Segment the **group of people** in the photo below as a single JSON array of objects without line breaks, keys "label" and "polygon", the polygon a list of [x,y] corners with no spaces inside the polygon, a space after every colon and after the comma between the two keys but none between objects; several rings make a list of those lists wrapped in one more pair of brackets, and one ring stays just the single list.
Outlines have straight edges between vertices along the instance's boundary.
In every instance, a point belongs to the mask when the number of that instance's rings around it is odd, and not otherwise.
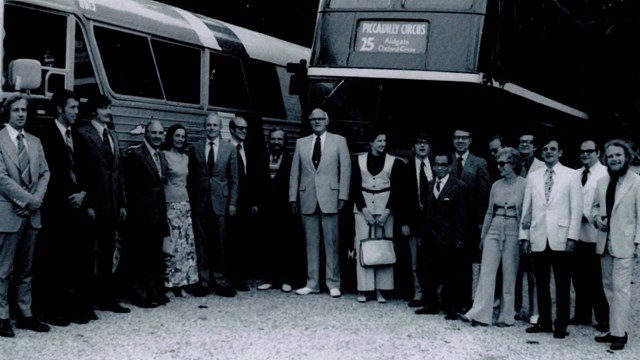
[{"label": "group of people", "polygon": [[[297,223],[301,225],[306,245],[306,284],[295,291],[299,296],[320,293],[323,279],[331,297],[341,297],[340,241],[352,241],[356,259],[360,258],[360,242],[371,237],[392,238],[410,250],[413,295],[408,304],[419,314],[445,314],[445,319],[466,321],[476,325],[512,326],[516,319],[530,320],[529,333],[553,332],[555,338],[566,338],[568,325],[589,325],[595,312],[598,342],[611,343],[611,349],[623,349],[626,342],[632,263],[640,242],[640,177],[628,169],[634,154],[626,141],[612,140],[604,145],[603,165],[600,161],[601,150],[593,140],[583,141],[579,153],[584,168],[577,170],[561,165],[562,143],[552,137],[536,143],[535,134],[521,134],[517,148],[507,147],[499,135],[489,141],[490,161],[470,153],[472,131],[461,126],[452,133],[453,150],[431,149],[427,133],[417,133],[410,153],[399,156],[387,153],[387,133],[383,128],[369,131],[369,152],[351,156],[345,137],[328,132],[329,114],[317,108],[308,115],[312,134],[297,140],[293,156],[286,151],[287,133],[279,128],[269,131],[267,152],[247,146],[248,122],[240,116],[229,121],[230,139],[222,139],[223,118],[212,112],[203,119],[205,138],[189,144],[187,129],[179,123],[166,128],[156,119],[146,124],[143,143],[123,151],[109,125],[111,118],[110,99],[99,94],[85,103],[91,122],[76,127],[80,101],[74,93],[63,89],[52,96],[57,118],[40,138],[25,132],[28,102],[25,96],[17,94],[4,101],[3,114],[7,123],[0,133],[0,336],[14,336],[9,309],[16,303],[16,327],[45,333],[51,325],[83,324],[98,318],[93,309],[123,313],[131,311],[120,304],[116,288],[126,278],[131,305],[149,309],[168,303],[168,293],[233,297],[237,291],[248,291],[249,268],[255,265],[245,249],[255,248],[257,236],[267,244],[259,270],[264,280],[257,290],[279,289],[292,292]],[[358,303],[373,297],[380,303],[386,302],[387,291],[394,289],[394,265],[366,266],[355,260]],[[354,239],[339,239],[339,218],[353,211]],[[31,311],[34,264],[38,301],[41,320]],[[552,267],[555,279],[556,319],[552,323],[550,276]],[[473,263],[481,261],[477,290],[472,295]],[[570,318],[570,288],[572,280],[576,293],[575,316]],[[528,283],[529,309],[524,311],[522,297],[524,278]],[[542,145],[541,160],[536,157],[537,144]],[[114,264],[114,252],[121,254],[119,264]],[[117,278],[118,271],[126,271],[126,277]],[[16,299],[8,298],[13,285]]]}]

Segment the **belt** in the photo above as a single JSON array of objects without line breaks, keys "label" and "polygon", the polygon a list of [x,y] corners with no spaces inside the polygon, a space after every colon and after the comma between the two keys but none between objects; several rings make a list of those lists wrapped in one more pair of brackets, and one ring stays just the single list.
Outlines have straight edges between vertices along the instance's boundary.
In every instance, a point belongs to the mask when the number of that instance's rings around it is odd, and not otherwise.
[{"label": "belt", "polygon": [[362,191],[365,192],[373,194],[381,193],[385,192],[389,192],[391,189],[392,188],[388,188],[377,190],[373,190],[362,188]]},{"label": "belt", "polygon": [[[507,218],[518,218],[517,213],[517,209],[515,205],[513,206],[503,206],[495,205],[494,203],[493,210],[493,216],[501,216]],[[511,210],[512,212],[509,211]]]}]

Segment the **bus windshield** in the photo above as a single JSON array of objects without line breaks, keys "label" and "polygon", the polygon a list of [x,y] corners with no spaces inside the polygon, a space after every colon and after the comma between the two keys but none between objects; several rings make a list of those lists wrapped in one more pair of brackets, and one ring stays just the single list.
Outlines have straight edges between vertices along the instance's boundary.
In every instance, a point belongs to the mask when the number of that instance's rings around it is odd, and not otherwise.
[{"label": "bus windshield", "polygon": [[[449,10],[467,10],[471,9],[474,3],[474,0],[403,0],[402,8],[411,9]],[[328,0],[329,8],[336,9],[384,9],[389,8],[391,4],[391,0]]]}]

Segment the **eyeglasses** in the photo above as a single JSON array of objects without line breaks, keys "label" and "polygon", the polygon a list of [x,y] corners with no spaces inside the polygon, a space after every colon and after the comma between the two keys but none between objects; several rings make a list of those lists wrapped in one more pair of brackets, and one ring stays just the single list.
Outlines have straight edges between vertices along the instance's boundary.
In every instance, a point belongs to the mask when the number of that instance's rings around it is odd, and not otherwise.
[{"label": "eyeglasses", "polygon": [[436,167],[446,167],[450,165],[447,163],[441,163],[435,162],[433,166]]},{"label": "eyeglasses", "polygon": [[310,123],[311,122],[316,121],[324,121],[327,119],[323,118],[309,118]]},{"label": "eyeglasses", "polygon": [[469,140],[470,138],[470,136],[453,136],[453,140]]},{"label": "eyeglasses", "polygon": [[247,131],[248,129],[248,127],[246,126],[235,126],[235,129],[238,130],[243,131]]},{"label": "eyeglasses", "polygon": [[511,164],[509,162],[501,161],[497,161],[497,166],[499,167],[503,167],[507,164]]},{"label": "eyeglasses", "polygon": [[417,145],[428,145],[428,141],[424,140],[418,140],[414,143]]},{"label": "eyeglasses", "polygon": [[518,142],[521,144],[533,144],[533,140],[523,139]]},{"label": "eyeglasses", "polygon": [[583,149],[585,150],[580,150],[579,153],[582,154],[591,154],[596,152],[598,150],[592,149]]}]

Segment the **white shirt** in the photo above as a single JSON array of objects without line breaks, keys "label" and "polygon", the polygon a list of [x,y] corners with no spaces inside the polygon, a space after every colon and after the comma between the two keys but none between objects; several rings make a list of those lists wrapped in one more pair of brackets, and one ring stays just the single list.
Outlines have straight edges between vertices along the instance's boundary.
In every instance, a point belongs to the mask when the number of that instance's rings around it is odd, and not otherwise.
[{"label": "white shirt", "polygon": [[217,160],[219,141],[222,139],[219,137],[217,138],[212,140],[208,138],[206,138],[206,145],[204,148],[205,151],[204,154],[205,163],[208,159],[208,155],[210,147],[210,142],[212,141],[214,142],[213,146],[214,156],[214,161]]},{"label": "white shirt", "polygon": [[[324,145],[326,138],[326,136],[327,132],[325,131],[322,135],[318,136],[320,137],[321,149],[321,155],[324,149]],[[313,137],[313,139],[310,153],[311,157],[312,159],[313,157],[313,150],[315,145],[316,137],[318,137],[314,132]]]},{"label": "white shirt", "polygon": [[[106,128],[103,124],[95,120],[91,120],[91,123],[98,132],[99,135],[102,140],[104,131]],[[109,137],[110,146],[112,150],[112,152],[115,151],[114,141],[113,140],[110,134],[109,133],[108,139]]]},{"label": "white shirt", "polygon": [[[449,175],[451,174],[447,174],[441,179],[435,179],[436,182],[434,186],[434,194],[437,199],[439,195],[442,190],[446,184],[449,178]],[[439,181],[440,183],[440,190],[437,190],[437,185]]]},{"label": "white shirt", "polygon": [[8,124],[7,124],[6,128],[10,137],[10,138],[16,147],[17,150],[18,144],[17,138],[19,134],[23,134],[24,135],[23,142],[25,146],[25,148],[28,152],[26,137],[24,130],[19,131]]}]

